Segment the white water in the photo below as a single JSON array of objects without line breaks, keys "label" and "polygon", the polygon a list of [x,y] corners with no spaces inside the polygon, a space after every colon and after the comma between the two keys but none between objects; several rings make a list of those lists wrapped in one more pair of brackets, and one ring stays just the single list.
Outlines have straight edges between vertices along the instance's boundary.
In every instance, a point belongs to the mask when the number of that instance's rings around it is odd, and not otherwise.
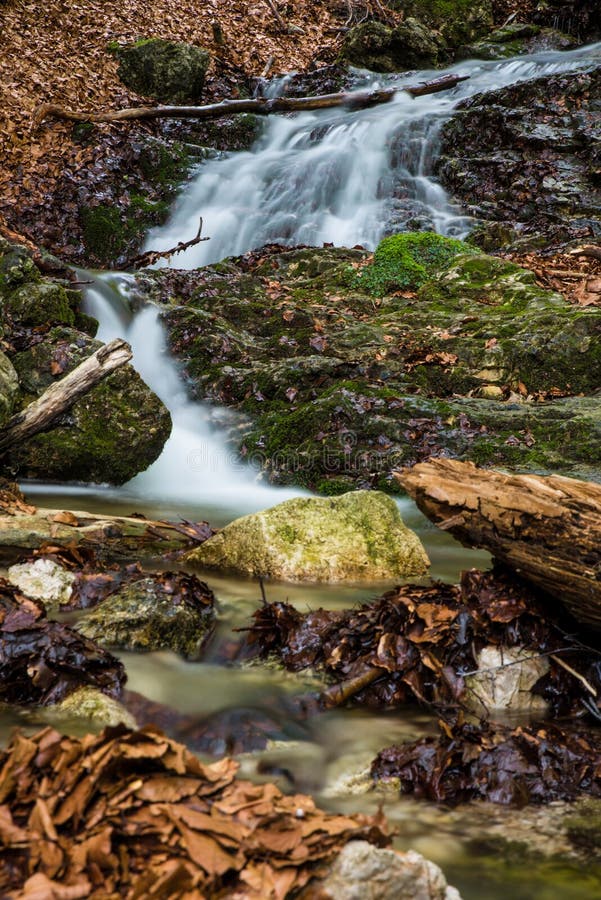
[{"label": "white water", "polygon": [[[476,93],[586,65],[594,55],[601,55],[601,44],[567,53],[547,52],[500,62],[467,61],[453,66],[452,72],[470,77],[454,90],[415,99],[400,91],[391,103],[352,113],[342,109],[304,113],[293,117],[269,116],[262,137],[251,151],[201,163],[196,178],[186,186],[167,225],[149,232],[146,249],[166,249],[197,234],[199,215],[203,217],[203,233],[211,239],[173,258],[171,264],[179,268],[194,268],[274,242],[290,245],[300,244],[375,247],[385,232],[432,229],[447,235],[464,236],[471,224],[451,202],[442,186],[432,177],[433,162],[437,153],[440,127],[450,116],[459,101]],[[398,76],[366,77],[366,86],[400,85],[438,77],[441,72],[424,71],[402,79]]]},{"label": "white water", "polygon": [[[150,233],[146,248],[168,248],[195,235],[202,214],[205,234],[211,239],[170,260],[176,267],[193,268],[272,242],[319,245],[327,241],[339,246],[363,245],[372,249],[386,231],[433,229],[445,234],[462,236],[469,228],[469,221],[457,210],[431,174],[440,128],[461,98],[521,81],[583,66],[601,53],[601,44],[568,53],[549,52],[502,62],[465,62],[453,67],[454,72],[471,76],[453,91],[414,99],[401,92],[389,104],[362,111],[329,110],[290,117],[272,116],[266,121],[264,134],[252,151],[202,163],[194,180],[185,188],[167,225]],[[260,483],[255,469],[236,460],[215,428],[215,417],[228,415],[188,401],[174,362],[169,358],[156,307],[149,306],[133,316],[127,301],[130,275],[98,274],[95,285],[87,291],[88,311],[100,321],[99,339],[106,341],[121,335],[132,344],[136,369],[172,412],[173,432],[159,460],[118,492],[120,496],[219,510],[226,517],[270,506],[300,491],[279,489]],[[415,74],[405,81],[397,77],[367,81],[370,85],[415,83],[442,74],[430,71]]]}]

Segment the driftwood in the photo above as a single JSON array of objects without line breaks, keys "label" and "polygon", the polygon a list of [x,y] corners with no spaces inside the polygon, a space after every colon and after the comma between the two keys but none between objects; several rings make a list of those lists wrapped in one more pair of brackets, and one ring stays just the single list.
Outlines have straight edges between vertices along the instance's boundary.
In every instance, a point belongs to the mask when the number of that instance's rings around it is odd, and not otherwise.
[{"label": "driftwood", "polygon": [[144,252],[128,260],[124,267],[137,269],[153,265],[160,259],[167,259],[196,245],[201,242],[208,241],[209,237],[201,237],[203,225],[203,218],[200,217],[198,230],[195,237],[185,242],[180,241],[176,246],[165,251],[152,250]]},{"label": "driftwood", "polygon": [[62,414],[104,378],[133,358],[130,346],[123,339],[115,339],[99,349],[63,378],[53,384],[38,398],[9,420],[8,424],[0,431],[0,450],[22,443],[50,426],[56,418]]},{"label": "driftwood", "polygon": [[[392,101],[397,89],[384,89],[361,92],[343,92],[313,97],[264,99],[260,98],[233,100],[229,99],[204,106],[170,106],[129,108],[113,111],[94,113],[71,110],[54,104],[42,104],[36,111],[33,118],[35,128],[48,116],[80,122],[93,122],[98,123],[157,118],[175,118],[210,119],[242,113],[253,113],[259,115],[267,115],[280,112],[301,112],[336,107],[345,107],[351,110],[365,108]],[[446,75],[432,81],[406,86],[398,89],[415,97],[450,89],[470,76]]]},{"label": "driftwood", "polygon": [[485,549],[524,578],[561,601],[577,619],[601,629],[601,485],[560,476],[508,475],[489,470],[480,469],[471,463],[440,459],[421,464],[395,475],[424,514],[444,530],[448,530],[465,545]]}]

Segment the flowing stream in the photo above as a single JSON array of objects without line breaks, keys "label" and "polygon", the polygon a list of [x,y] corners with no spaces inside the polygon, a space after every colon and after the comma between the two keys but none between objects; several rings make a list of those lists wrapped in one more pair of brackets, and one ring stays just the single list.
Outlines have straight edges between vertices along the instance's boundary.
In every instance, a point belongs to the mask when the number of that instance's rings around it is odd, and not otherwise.
[{"label": "flowing stream", "polygon": [[[414,99],[400,91],[390,104],[351,113],[341,109],[266,118],[262,136],[251,151],[220,156],[203,162],[183,191],[167,224],[149,233],[146,249],[166,249],[195,236],[201,215],[208,240],[173,258],[172,265],[191,269],[270,243],[375,247],[384,234],[400,230],[434,229],[446,235],[465,236],[471,224],[432,175],[440,129],[461,99],[523,80],[586,66],[601,53],[601,44],[570,52],[549,52],[498,62],[463,61],[452,72],[471,76],[451,92]],[[166,517],[207,518],[218,526],[245,512],[270,506],[300,491],[263,485],[258,472],[234,459],[220,437],[218,423],[229,413],[188,401],[174,362],[168,356],[157,309],[149,306],[133,314],[128,300],[133,277],[118,273],[95,273],[95,283],[87,292],[88,311],[99,319],[101,340],[123,335],[133,346],[135,367],[172,412],[174,430],[159,461],[120,489],[78,485],[26,485],[27,493],[42,503],[116,512],[137,510]],[[416,711],[382,715],[358,711],[334,713],[320,721],[320,733],[302,733],[300,743],[270,752],[277,768],[294,774],[293,788],[313,790],[321,801],[339,809],[368,811],[380,801],[369,796],[338,798],[333,786],[342,769],[365,763],[382,745],[424,733],[429,719]],[[274,672],[227,670],[209,663],[187,664],[166,653],[143,656],[124,654],[132,689],[199,716],[238,705],[266,706],[272,696],[298,690],[298,683]],[[473,867],[472,856],[465,856],[466,816],[455,819],[446,811],[411,801],[390,799],[386,811],[402,825],[401,844],[414,846],[440,862],[470,900],[506,897],[509,868],[487,873],[486,888],[467,873]],[[419,533],[433,561],[432,576],[455,581],[461,568],[486,565],[487,555],[466,550],[429,524],[407,500],[399,502],[405,521]],[[544,874],[518,864],[512,889],[514,897],[592,900],[598,893],[599,881],[589,887],[570,870],[555,893]],[[271,585],[268,590],[271,599],[289,599],[303,609],[320,604],[343,607],[377,594],[379,584],[366,589]],[[231,625],[239,624],[257,604],[257,587],[252,582],[206,574]],[[399,86],[435,77],[442,73],[427,71],[407,77],[358,75],[364,86]],[[485,826],[470,812],[476,832]],[[283,735],[299,737],[282,722]]]}]

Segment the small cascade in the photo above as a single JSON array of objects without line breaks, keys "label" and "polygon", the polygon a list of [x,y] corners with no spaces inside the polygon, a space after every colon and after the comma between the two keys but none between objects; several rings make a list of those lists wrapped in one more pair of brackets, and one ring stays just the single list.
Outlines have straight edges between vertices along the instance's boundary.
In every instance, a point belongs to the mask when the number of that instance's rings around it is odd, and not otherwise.
[{"label": "small cascade", "polygon": [[[197,176],[184,190],[167,225],[150,232],[146,249],[168,248],[195,236],[199,218],[203,216],[203,233],[211,239],[180,254],[172,262],[180,268],[194,268],[274,242],[286,245],[331,243],[337,246],[362,245],[372,250],[384,234],[404,230],[432,230],[460,238],[468,232],[471,223],[453,203],[432,174],[438,151],[440,129],[463,98],[588,64],[600,45],[568,52],[550,51],[502,61],[466,61],[453,66],[453,73],[470,76],[452,91],[415,98],[399,90],[391,103],[353,112],[341,108],[309,112],[290,117],[272,116],[266,120],[264,133],[251,151],[201,163]],[[427,80],[445,73],[425,71],[407,77],[366,75],[363,88],[390,87]],[[282,79],[276,80],[274,90],[283,91]]]}]

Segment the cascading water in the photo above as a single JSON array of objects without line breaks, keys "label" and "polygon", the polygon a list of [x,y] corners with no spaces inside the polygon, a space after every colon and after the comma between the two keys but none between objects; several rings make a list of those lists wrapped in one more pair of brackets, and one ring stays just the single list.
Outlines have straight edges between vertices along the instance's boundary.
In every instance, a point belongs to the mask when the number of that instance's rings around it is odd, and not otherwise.
[{"label": "cascading water", "polygon": [[[273,116],[266,121],[264,134],[252,150],[203,162],[195,179],[184,189],[168,224],[149,233],[146,249],[165,249],[196,234],[200,215],[209,239],[170,260],[179,268],[194,268],[274,242],[290,245],[300,244],[374,247],[386,232],[433,229],[447,235],[464,236],[470,224],[432,175],[440,129],[461,99],[521,81],[587,66],[601,54],[601,44],[568,52],[546,52],[500,62],[467,61],[453,67],[453,73],[470,76],[454,90],[415,99],[400,90],[389,104],[353,112],[342,109],[326,110],[289,117]],[[121,335],[132,343],[136,368],[173,413],[174,431],[159,460],[125,487],[125,496],[203,505],[205,509],[222,512],[214,520],[274,504],[292,493],[257,483],[257,472],[236,462],[211,424],[216,412],[187,400],[175,366],[167,354],[157,309],[150,306],[133,316],[126,299],[132,276],[103,274],[87,292],[89,310],[100,322],[99,337],[104,340]],[[425,71],[407,77],[391,76],[377,80],[367,74],[361,88],[414,83],[436,77],[440,72]]]}]

